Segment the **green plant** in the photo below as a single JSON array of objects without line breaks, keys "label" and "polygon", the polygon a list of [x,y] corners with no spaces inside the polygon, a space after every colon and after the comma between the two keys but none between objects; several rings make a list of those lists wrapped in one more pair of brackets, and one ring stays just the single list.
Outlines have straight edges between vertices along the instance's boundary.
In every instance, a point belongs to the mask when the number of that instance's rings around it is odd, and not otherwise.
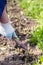
[{"label": "green plant", "polygon": [[40,61],[42,64],[43,60],[43,56],[40,56]]},{"label": "green plant", "polygon": [[39,21],[43,21],[43,0],[16,0],[19,1],[20,5],[23,9],[26,15],[33,18],[37,19]]},{"label": "green plant", "polygon": [[43,65],[43,56],[40,56],[39,60],[34,63],[33,65]]},{"label": "green plant", "polygon": [[40,48],[43,50],[43,25],[38,25],[31,33],[31,35],[30,42],[34,44],[37,44],[39,47]]},{"label": "green plant", "polygon": [[37,62],[32,65],[41,65]]}]

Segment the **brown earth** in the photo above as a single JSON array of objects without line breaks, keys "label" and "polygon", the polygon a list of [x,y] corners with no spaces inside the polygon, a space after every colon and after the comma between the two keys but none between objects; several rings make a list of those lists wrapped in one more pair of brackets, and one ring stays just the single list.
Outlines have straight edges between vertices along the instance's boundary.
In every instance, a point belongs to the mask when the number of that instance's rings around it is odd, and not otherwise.
[{"label": "brown earth", "polygon": [[29,18],[26,16],[25,15],[22,9],[17,2],[13,0],[12,3],[10,0],[8,3],[8,14],[10,15],[8,15],[10,19],[12,22],[11,22],[13,27],[15,28],[15,31],[18,36],[20,40],[21,41],[27,46],[28,50],[29,51],[26,51],[22,48],[20,46],[16,45],[16,42],[12,39],[13,40],[8,40],[4,37],[0,35],[0,65],[29,65],[27,64],[35,62],[42,53],[42,52],[38,47],[33,45],[31,47],[30,44],[29,40],[30,36],[30,31],[34,29],[33,28],[36,26],[36,20],[34,20],[30,18]]}]

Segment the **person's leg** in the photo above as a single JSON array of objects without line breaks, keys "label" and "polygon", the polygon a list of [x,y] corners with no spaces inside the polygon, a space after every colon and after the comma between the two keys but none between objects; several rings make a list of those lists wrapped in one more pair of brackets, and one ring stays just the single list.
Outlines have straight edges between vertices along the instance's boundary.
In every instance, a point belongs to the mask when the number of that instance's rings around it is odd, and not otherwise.
[{"label": "person's leg", "polygon": [[2,23],[8,23],[9,21],[8,15],[6,11],[6,5],[5,7],[0,20],[1,20]]},{"label": "person's leg", "polygon": [[[1,26],[0,27],[2,27],[4,30],[6,34],[6,37],[10,38],[10,35],[11,37],[14,32],[14,36],[17,37],[17,36],[14,29],[9,21],[8,15],[6,11],[6,7],[5,7],[3,12],[2,15],[1,20],[0,18],[1,22]],[[2,33],[2,30],[1,31]]]}]

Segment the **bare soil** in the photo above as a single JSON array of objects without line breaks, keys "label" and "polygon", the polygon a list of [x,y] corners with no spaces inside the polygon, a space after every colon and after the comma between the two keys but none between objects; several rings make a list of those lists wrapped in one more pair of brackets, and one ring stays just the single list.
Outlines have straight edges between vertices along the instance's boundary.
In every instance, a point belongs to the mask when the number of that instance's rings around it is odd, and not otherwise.
[{"label": "bare soil", "polygon": [[0,36],[0,65],[27,65],[31,63],[34,63],[42,53],[42,52],[37,46],[31,45],[30,47],[30,41],[29,43],[30,35],[30,31],[33,30],[33,29],[36,25],[36,23],[37,25],[36,20],[34,20],[30,18],[29,18],[26,16],[25,16],[24,12],[20,6],[17,2],[13,0],[12,3],[10,0],[8,3],[8,8],[7,6],[8,10],[8,14],[10,15],[8,15],[11,21],[12,26],[14,27],[15,31],[18,36],[20,40],[21,41],[27,46],[28,50],[29,51],[26,51],[18,45],[16,44],[15,40],[11,39],[12,40],[7,40],[6,38],[1,35]]}]

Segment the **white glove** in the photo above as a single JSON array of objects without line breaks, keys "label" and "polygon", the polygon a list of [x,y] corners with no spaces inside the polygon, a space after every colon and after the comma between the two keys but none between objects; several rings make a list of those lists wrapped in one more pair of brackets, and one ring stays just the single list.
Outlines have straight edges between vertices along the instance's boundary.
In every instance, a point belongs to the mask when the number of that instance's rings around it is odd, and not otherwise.
[{"label": "white glove", "polygon": [[17,36],[14,29],[11,24],[10,22],[7,23],[3,24],[5,23],[1,23],[0,28],[0,35],[1,33],[4,37],[5,35],[7,39],[11,39],[13,34],[15,38],[16,36],[17,38]]},{"label": "white glove", "polygon": [[5,30],[4,29],[1,25],[0,23],[0,34],[4,36],[6,36]]}]

